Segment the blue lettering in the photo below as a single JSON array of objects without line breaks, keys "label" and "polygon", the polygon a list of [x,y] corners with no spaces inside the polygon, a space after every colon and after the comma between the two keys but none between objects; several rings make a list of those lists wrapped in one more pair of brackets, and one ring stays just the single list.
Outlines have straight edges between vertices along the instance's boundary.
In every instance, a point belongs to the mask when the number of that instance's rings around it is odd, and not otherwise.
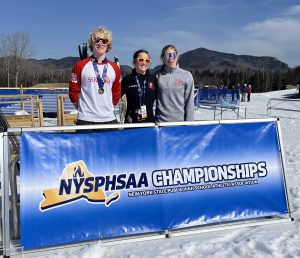
[{"label": "blue lettering", "polygon": [[105,182],[104,177],[100,176],[96,176],[98,177],[95,177],[95,187],[94,191],[97,192],[99,191],[97,190],[103,186]]},{"label": "blue lettering", "polygon": [[72,183],[72,179],[68,179],[68,183],[67,184],[66,180],[63,179],[62,181],[61,179],[59,191],[59,195],[63,195],[64,194],[63,192],[65,191],[65,194],[70,194],[71,190]]},{"label": "blue lettering", "polygon": [[139,188],[143,187],[147,187],[149,186],[148,183],[147,176],[146,172],[143,172],[140,177],[137,187]]},{"label": "blue lettering", "polygon": [[92,192],[93,188],[92,180],[93,181],[94,181],[94,177],[90,177],[85,180],[85,185],[86,187],[83,192],[86,193]]},{"label": "blue lettering", "polygon": [[75,192],[78,193],[80,192],[81,185],[82,185],[85,179],[86,178],[80,178],[78,182],[78,178],[75,178],[73,179],[76,190]]},{"label": "blue lettering", "polygon": [[125,181],[126,177],[126,174],[122,174],[117,177],[117,181],[118,185],[116,186],[116,190],[119,190],[124,189],[125,185],[126,185]]},{"label": "blue lettering", "polygon": [[131,187],[136,188],[136,183],[135,176],[134,174],[130,174],[126,185],[126,189],[130,189]]},{"label": "blue lettering", "polygon": [[105,191],[114,190],[116,189],[116,175],[113,175],[111,179],[110,180],[110,176],[106,176],[106,178]]}]

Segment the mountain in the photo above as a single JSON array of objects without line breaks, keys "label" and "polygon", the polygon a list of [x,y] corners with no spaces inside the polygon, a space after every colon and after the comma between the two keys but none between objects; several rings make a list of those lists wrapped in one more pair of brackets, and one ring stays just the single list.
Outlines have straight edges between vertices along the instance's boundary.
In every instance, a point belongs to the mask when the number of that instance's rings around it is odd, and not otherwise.
[{"label": "mountain", "polygon": [[[75,63],[80,60],[79,57],[64,57],[66,58],[56,59],[50,59],[52,58],[39,60],[33,59],[27,59],[25,62],[25,70],[29,72],[29,71],[33,71],[37,73],[49,73],[49,71],[63,71],[61,72],[68,70],[70,71]],[[123,75],[125,75],[129,73],[131,73],[132,68],[126,65],[121,65],[121,70]]]},{"label": "mountain", "polygon": [[50,59],[52,58],[42,60],[30,59],[25,60],[23,67],[24,70],[29,74],[47,74],[50,72],[63,72],[67,70],[71,70],[72,66],[80,59],[76,57],[64,57],[66,58],[58,59]]},{"label": "mountain", "polygon": [[72,68],[76,61],[77,62],[79,59],[79,57],[64,57],[66,58],[58,59],[53,59],[49,58],[49,59],[38,60],[39,63],[45,67],[49,68],[64,69],[68,69]]},{"label": "mountain", "polygon": [[[209,69],[212,71],[222,71],[226,69],[236,71],[254,70],[275,71],[279,70],[284,71],[289,69],[288,65],[274,57],[264,56],[237,55],[228,53],[224,53],[203,48],[197,48],[197,49],[186,52],[180,55],[179,63],[182,68],[189,70],[205,70]],[[29,74],[32,70],[36,73],[62,72],[71,70],[75,62],[79,60],[79,57],[66,57],[61,59],[45,59],[41,60],[31,59],[27,59],[25,67]],[[126,75],[131,72],[132,68],[126,65],[121,65],[122,74]],[[155,72],[160,69],[161,66],[157,66],[151,70]]]},{"label": "mountain", "polygon": [[273,57],[263,56],[262,57],[246,55],[238,55],[220,52],[209,50],[205,48],[199,48],[184,53],[180,55],[179,63],[182,68],[190,70],[193,69],[204,70],[208,69],[212,70],[217,70],[221,71],[226,69],[235,71],[240,70],[245,70],[249,69],[254,70],[287,70],[289,65]]}]

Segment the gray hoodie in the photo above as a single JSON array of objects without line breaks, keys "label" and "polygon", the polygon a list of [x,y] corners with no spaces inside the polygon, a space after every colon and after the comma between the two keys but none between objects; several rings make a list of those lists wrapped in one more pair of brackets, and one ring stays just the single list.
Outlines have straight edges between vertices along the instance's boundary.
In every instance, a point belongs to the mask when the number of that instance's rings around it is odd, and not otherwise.
[{"label": "gray hoodie", "polygon": [[157,100],[156,117],[159,122],[167,122],[190,121],[194,121],[194,81],[191,73],[187,71],[182,69],[177,65],[177,67],[172,69],[173,68],[165,67],[164,69],[158,76],[159,79],[158,84],[157,95],[158,93]]}]

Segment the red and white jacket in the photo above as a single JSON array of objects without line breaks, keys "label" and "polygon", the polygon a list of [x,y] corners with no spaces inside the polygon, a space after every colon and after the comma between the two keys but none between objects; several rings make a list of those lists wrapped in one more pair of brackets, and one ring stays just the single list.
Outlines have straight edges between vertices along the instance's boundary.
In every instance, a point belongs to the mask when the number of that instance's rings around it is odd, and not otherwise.
[{"label": "red and white jacket", "polygon": [[[106,77],[104,79],[104,93],[99,95],[98,90],[99,88],[91,57],[89,57],[75,63],[74,67],[73,67],[69,83],[69,97],[72,103],[78,103],[78,119],[91,122],[107,122],[116,119],[114,112],[114,107],[118,102],[121,96],[121,86],[120,82],[121,74],[119,67],[112,61],[108,60],[108,64]],[[103,63],[97,63],[99,74],[102,75],[105,64]]]}]

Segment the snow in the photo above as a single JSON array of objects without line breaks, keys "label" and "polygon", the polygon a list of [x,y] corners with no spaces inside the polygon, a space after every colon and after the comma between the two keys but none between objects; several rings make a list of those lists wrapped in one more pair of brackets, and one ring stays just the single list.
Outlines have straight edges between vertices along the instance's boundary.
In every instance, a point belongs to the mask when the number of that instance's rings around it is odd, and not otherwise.
[{"label": "snow", "polygon": [[[173,258],[196,257],[228,257],[232,258],[239,257],[248,257],[263,258],[270,257],[274,258],[291,257],[300,257],[300,159],[300,134],[298,130],[300,129],[300,107],[299,112],[295,111],[272,110],[272,115],[280,118],[280,122],[282,131],[283,145],[286,162],[286,175],[292,215],[295,220],[294,222],[279,223],[234,229],[229,229],[213,232],[161,239],[132,243],[109,245],[104,244],[100,241],[96,241],[80,249],[62,250],[57,249],[57,253],[43,257],[70,258],[97,258],[102,257],[115,258],[119,257],[134,258],[172,257]],[[267,103],[270,98],[280,98],[287,94],[295,93],[295,89],[282,91],[263,93],[253,93],[251,96],[251,102],[245,102],[241,103],[241,107],[247,107],[247,118],[267,118]],[[213,120],[213,109],[200,108],[194,112],[197,120]],[[236,115],[232,112],[226,112],[222,119],[236,119]]]},{"label": "snow", "polygon": [[[108,257],[115,258],[119,257],[134,258],[172,257],[173,258],[196,257],[228,257],[232,258],[239,257],[247,257],[263,258],[270,257],[274,258],[291,257],[300,257],[300,160],[300,134],[298,130],[300,129],[300,108],[298,105],[298,112],[294,106],[294,111],[272,110],[272,115],[280,118],[280,122],[282,131],[283,145],[286,162],[286,175],[292,215],[295,220],[295,222],[281,223],[227,230],[171,238],[152,240],[141,242],[108,246],[100,242],[96,242],[80,250],[59,253],[54,257],[61,258],[70,257],[75,258],[80,257],[85,258]],[[247,107],[247,118],[267,118],[267,103],[270,98],[281,98],[288,94],[293,94],[296,90],[286,90],[282,91],[254,94],[251,95],[251,102],[242,102],[241,106]],[[196,119],[201,120],[213,120],[213,110],[200,108],[196,112]],[[223,119],[229,119],[236,118],[236,115],[232,112],[224,114]],[[286,106],[285,109],[292,109]]]}]

